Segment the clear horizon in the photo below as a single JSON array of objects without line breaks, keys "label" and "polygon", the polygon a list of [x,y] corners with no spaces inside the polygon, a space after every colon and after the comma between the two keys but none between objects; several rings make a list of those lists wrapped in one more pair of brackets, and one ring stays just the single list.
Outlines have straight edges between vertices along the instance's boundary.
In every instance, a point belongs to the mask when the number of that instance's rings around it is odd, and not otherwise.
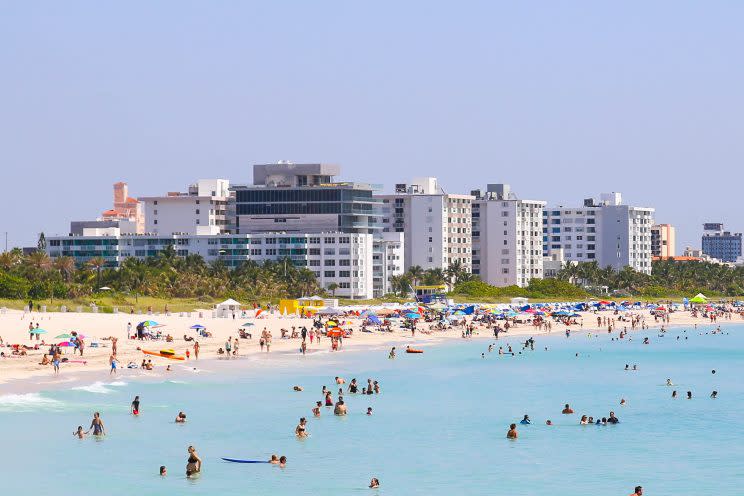
[{"label": "clear horizon", "polygon": [[50,235],[67,233],[70,221],[93,219],[111,205],[111,184],[126,180],[133,197],[181,190],[199,178],[224,177],[235,183],[251,183],[251,164],[281,161],[338,163],[342,169],[341,179],[384,184],[386,189],[417,176],[436,176],[446,191],[465,193],[492,183],[509,183],[520,198],[546,200],[549,205],[580,206],[582,199],[613,191],[622,192],[624,203],[656,208],[655,221],[676,226],[678,255],[688,245],[699,248],[703,222],[723,222],[728,231],[744,231],[736,207],[743,149],[744,71],[737,62],[743,38],[744,5],[719,3],[629,2],[619,5],[483,2],[456,4],[424,2],[378,2],[373,7],[342,2],[235,3],[203,4],[170,1],[121,5],[73,1],[6,4],[0,20],[0,60],[5,71],[0,83],[4,118],[0,122],[0,160],[4,171],[0,249],[7,231],[9,247],[35,245],[39,231]]}]

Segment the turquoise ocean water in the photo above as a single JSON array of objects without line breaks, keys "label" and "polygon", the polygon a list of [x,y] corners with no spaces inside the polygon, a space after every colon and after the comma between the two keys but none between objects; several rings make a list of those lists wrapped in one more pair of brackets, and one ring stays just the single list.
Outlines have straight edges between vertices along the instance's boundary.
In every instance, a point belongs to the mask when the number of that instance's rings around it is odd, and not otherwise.
[{"label": "turquoise ocean water", "polygon": [[[713,494],[720,496],[744,494],[744,378],[744,326],[723,325],[730,334],[702,335],[691,329],[673,329],[660,338],[654,330],[634,333],[632,341],[613,342],[607,335],[591,338],[584,335],[537,337],[534,351],[511,357],[485,353],[489,341],[479,339],[428,347],[423,355],[402,355],[388,361],[387,349],[306,356],[278,355],[234,362],[204,362],[201,373],[187,371],[143,381],[125,375],[72,389],[62,383],[56,391],[0,397],[4,446],[0,466],[3,494],[31,494],[45,488],[57,495],[271,494],[276,495],[421,494],[628,495],[636,484],[642,484],[647,495]],[[364,386],[368,377],[381,381],[382,394],[370,397],[344,395],[351,414],[339,419],[324,408],[321,419],[313,419],[310,411],[325,384],[335,392],[333,377],[357,378]],[[93,411],[100,411],[110,434],[103,440],[72,438],[75,426],[88,427]],[[243,465],[221,462],[220,457],[267,459],[271,453],[285,454],[290,462],[285,470],[269,465]],[[185,479],[186,447],[193,443],[205,462],[199,479]],[[604,417],[613,409],[622,423],[605,427],[577,425],[581,414]],[[504,439],[509,423],[519,421],[526,412],[535,424],[520,427],[517,442]],[[296,440],[293,431],[300,415],[309,418],[310,439]],[[129,416],[129,405],[135,394],[142,398],[142,416]],[[180,409],[188,413],[187,425],[172,422]],[[380,490],[365,488],[373,475],[382,481]],[[560,415],[563,404],[570,403],[577,415]],[[160,464],[169,467],[166,479],[156,475]],[[518,337],[503,339],[519,351]],[[623,371],[625,364],[638,364],[638,371]],[[670,377],[678,386],[670,388],[663,384]],[[292,392],[295,383],[304,386],[304,392]],[[708,398],[713,389],[720,391],[717,399]],[[683,399],[687,390],[693,391],[693,400]],[[368,405],[375,410],[371,417],[364,415]],[[672,389],[679,391],[679,399],[671,399]],[[645,335],[651,339],[650,346],[641,343]]]}]

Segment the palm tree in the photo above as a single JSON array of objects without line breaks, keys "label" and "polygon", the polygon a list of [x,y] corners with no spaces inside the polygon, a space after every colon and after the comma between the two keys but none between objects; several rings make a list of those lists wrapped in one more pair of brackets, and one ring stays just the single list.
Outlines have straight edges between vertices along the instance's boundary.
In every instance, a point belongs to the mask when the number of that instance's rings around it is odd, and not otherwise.
[{"label": "palm tree", "polygon": [[52,261],[45,251],[36,251],[33,252],[26,257],[25,261],[28,266],[41,272],[45,272],[49,270],[52,266]]},{"label": "palm tree", "polygon": [[63,256],[56,259],[53,264],[55,268],[59,271],[63,279],[66,283],[70,281],[70,279],[74,272],[76,268],[74,258],[67,256]]},{"label": "palm tree", "polygon": [[417,286],[419,282],[422,278],[424,274],[424,269],[418,265],[414,265],[409,268],[407,273],[410,277],[414,286]]},{"label": "palm tree", "polygon": [[87,261],[87,265],[96,271],[96,289],[100,289],[101,285],[101,272],[103,267],[105,266],[106,262],[104,258],[100,256],[96,256]]},{"label": "palm tree", "polygon": [[328,284],[327,288],[332,292],[332,296],[335,297],[335,292],[339,287],[339,286],[336,282]]},{"label": "palm tree", "polygon": [[20,263],[22,258],[17,251],[13,250],[0,253],[0,268],[9,271]]}]

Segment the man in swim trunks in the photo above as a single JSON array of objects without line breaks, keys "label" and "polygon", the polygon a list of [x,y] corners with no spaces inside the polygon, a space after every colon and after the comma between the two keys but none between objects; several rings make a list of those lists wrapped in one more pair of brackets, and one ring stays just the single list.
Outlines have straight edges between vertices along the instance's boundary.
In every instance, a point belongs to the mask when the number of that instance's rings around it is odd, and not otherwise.
[{"label": "man in swim trunks", "polygon": [[138,415],[139,413],[140,401],[139,396],[135,396],[135,397],[131,404],[131,413],[134,415]]}]

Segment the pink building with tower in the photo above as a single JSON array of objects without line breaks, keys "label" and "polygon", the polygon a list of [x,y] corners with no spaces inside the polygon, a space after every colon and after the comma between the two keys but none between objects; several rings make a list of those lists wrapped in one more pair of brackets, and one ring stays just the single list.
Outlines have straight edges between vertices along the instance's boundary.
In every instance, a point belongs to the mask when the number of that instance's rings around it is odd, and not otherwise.
[{"label": "pink building with tower", "polygon": [[136,233],[144,233],[145,225],[144,213],[142,205],[137,199],[128,196],[128,185],[124,182],[118,182],[113,185],[113,208],[102,212],[102,219],[105,221],[126,220],[134,223]]}]

